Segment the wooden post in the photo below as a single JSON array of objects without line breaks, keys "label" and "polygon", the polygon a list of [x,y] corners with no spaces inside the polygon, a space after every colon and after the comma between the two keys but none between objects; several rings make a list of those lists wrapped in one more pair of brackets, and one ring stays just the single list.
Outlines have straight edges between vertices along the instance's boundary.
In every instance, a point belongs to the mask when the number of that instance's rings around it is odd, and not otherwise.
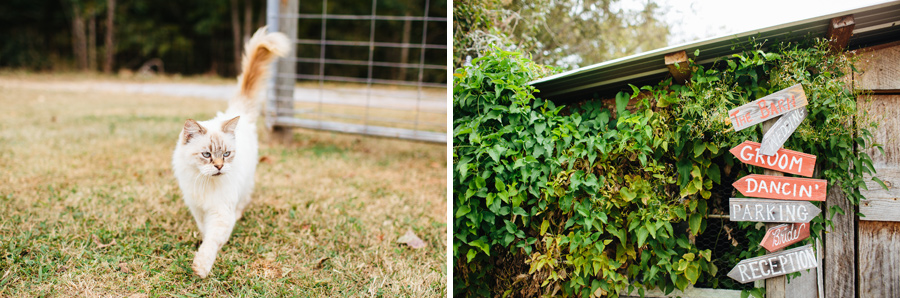
[{"label": "wooden post", "polygon": [[687,55],[685,51],[680,51],[678,52],[671,53],[664,56],[665,63],[676,82],[680,84],[684,84],[684,82],[692,76],[692,71],[689,67]]},{"label": "wooden post", "polygon": [[[786,277],[782,276],[766,279],[766,298],[804,297],[817,297],[815,271],[808,272],[803,271],[800,277],[792,280],[792,282],[788,283]],[[761,123],[763,135],[776,123],[778,118],[774,118]],[[763,175],[784,176],[781,172],[766,169],[763,171]],[[779,223],[766,223],[766,230],[779,225]],[[823,210],[823,213],[827,213],[827,210]],[[819,270],[817,268],[810,270]]]},{"label": "wooden post", "polygon": [[[293,117],[294,101],[293,102],[296,68],[296,62],[294,57],[290,56],[277,60],[275,79],[275,111],[276,117],[272,131],[270,141],[285,143],[291,142],[293,136],[292,129],[290,126],[279,125],[277,118],[286,117]],[[290,17],[288,18],[279,18],[279,31],[287,35],[293,41],[297,35],[297,19]],[[299,13],[299,0],[279,1],[280,13],[295,14]]]},{"label": "wooden post", "polygon": [[827,31],[827,36],[829,40],[829,44],[832,51],[837,52],[843,51],[849,44],[849,40],[853,30],[855,27],[855,21],[853,15],[848,15],[844,16],[838,17],[832,19]]},{"label": "wooden post", "polygon": [[[784,275],[772,278],[766,279],[766,298],[785,298],[785,293],[786,279]],[[762,131],[763,134],[767,133],[770,128],[774,125],[778,118],[773,119],[761,123]],[[762,174],[774,176],[783,176],[782,172],[766,169]],[[778,223],[766,223],[766,229],[769,229],[779,225]]]}]

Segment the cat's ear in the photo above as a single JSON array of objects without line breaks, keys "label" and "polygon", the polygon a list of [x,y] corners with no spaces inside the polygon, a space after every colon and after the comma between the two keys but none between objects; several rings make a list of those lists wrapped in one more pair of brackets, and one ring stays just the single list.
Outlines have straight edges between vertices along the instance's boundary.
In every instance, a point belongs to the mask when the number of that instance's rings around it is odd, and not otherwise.
[{"label": "cat's ear", "polygon": [[189,118],[184,125],[183,144],[187,144],[194,136],[206,134],[206,129],[197,122]]},{"label": "cat's ear", "polygon": [[230,134],[234,134],[234,132],[238,123],[240,116],[236,116],[236,117],[229,120],[223,123],[222,128],[222,132]]}]

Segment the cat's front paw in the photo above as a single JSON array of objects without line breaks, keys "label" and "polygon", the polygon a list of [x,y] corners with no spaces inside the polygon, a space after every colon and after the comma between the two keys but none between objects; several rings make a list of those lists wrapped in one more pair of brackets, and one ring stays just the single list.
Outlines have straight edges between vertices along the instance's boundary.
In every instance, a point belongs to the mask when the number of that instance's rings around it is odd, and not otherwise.
[{"label": "cat's front paw", "polygon": [[212,258],[204,256],[204,255],[199,253],[193,260],[192,268],[195,274],[201,278],[206,278],[209,274],[213,265],[214,259],[214,255]]}]

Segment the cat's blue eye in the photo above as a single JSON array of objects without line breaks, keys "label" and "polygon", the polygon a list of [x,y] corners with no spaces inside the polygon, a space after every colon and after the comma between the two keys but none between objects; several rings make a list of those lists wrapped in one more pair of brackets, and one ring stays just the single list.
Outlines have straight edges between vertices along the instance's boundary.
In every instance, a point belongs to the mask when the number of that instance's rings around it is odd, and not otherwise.
[{"label": "cat's blue eye", "polygon": [[208,158],[212,155],[208,152],[203,152],[202,155],[203,157]]},{"label": "cat's blue eye", "polygon": [[226,157],[230,156],[231,151],[230,153],[230,151],[226,151],[224,154],[224,157]]}]

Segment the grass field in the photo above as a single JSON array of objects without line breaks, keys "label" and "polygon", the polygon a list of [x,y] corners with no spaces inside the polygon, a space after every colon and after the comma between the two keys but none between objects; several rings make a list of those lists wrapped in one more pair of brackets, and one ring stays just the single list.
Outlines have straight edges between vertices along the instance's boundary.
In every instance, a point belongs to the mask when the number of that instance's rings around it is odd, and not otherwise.
[{"label": "grass field", "polygon": [[[303,130],[297,131],[293,145],[269,144],[263,134],[253,202],[219,255],[209,279],[199,279],[191,274],[190,265],[199,240],[197,229],[181,197],[170,167],[172,149],[185,118],[207,119],[226,107],[225,101],[129,94],[95,93],[23,87],[28,80],[80,80],[69,76],[56,77],[1,73],[0,78],[0,297],[104,297],[339,296],[400,296],[423,297],[445,296],[447,292],[446,243],[446,146]],[[410,229],[429,245],[416,251],[395,241]]]}]

